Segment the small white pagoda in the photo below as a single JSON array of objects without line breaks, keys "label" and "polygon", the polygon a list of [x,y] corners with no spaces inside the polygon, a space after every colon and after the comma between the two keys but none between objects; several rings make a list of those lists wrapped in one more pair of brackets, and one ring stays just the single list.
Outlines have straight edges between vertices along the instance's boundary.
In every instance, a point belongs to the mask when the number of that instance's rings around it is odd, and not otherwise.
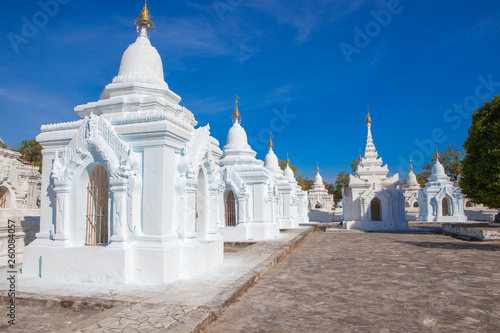
[{"label": "small white pagoda", "polygon": [[371,132],[371,126],[372,122],[369,112],[366,118],[368,132],[365,153],[357,168],[355,176],[350,175],[350,179],[349,186],[343,189],[343,208],[344,220],[343,227],[347,229],[376,230],[391,230],[408,229],[408,223],[405,216],[405,200],[402,192],[398,187],[400,183],[398,174],[388,178],[387,175],[389,171],[387,165],[382,166],[383,162],[378,156],[373,140]]},{"label": "small white pagoda", "polygon": [[271,138],[269,144],[269,151],[264,160],[264,166],[273,173],[273,181],[271,191],[273,199],[273,216],[277,217],[280,229],[298,228],[300,223],[304,223],[309,222],[307,204],[307,194],[297,184],[293,171],[291,170],[288,155],[286,161],[286,167],[283,171],[279,165],[279,160],[273,150],[274,145]]},{"label": "small white pagoda", "polygon": [[[8,265],[9,255],[9,236],[14,230],[16,256],[15,261],[20,264],[23,260],[23,256],[25,245],[30,243],[34,239],[39,227],[40,213],[41,175],[37,167],[32,166],[32,164],[23,160],[20,153],[8,149],[0,148],[0,267],[4,267]],[[9,220],[14,221],[13,225],[16,229],[9,229]]]},{"label": "small white pagoda", "polygon": [[325,187],[322,177],[320,173],[319,165],[318,164],[316,169],[317,173],[315,177],[311,190],[308,191],[308,197],[309,209],[319,209],[326,210],[330,211],[334,204],[334,199],[333,195],[329,194],[327,189]]},{"label": "small white pagoda", "polygon": [[418,197],[419,213],[418,222],[468,222],[467,217],[464,212],[465,199],[459,187],[455,186],[449,179],[442,164],[440,163],[438,151],[436,151],[436,160],[425,188],[419,190]]},{"label": "small white pagoda", "polygon": [[413,171],[413,166],[410,160],[410,171],[406,177],[406,180],[403,187],[405,199],[405,208],[413,208],[418,209],[419,205],[418,204],[418,193],[421,188]]},{"label": "small white pagoda", "polygon": [[241,117],[238,107],[238,96],[235,109],[232,118],[233,124],[227,135],[226,144],[223,149],[223,155],[220,162],[222,168],[223,182],[219,201],[221,205],[219,212],[219,229],[225,241],[244,241],[249,240],[258,241],[276,238],[279,233],[278,219],[273,205],[275,201],[273,197],[272,188],[274,181],[274,173],[264,167],[264,163],[255,158],[256,154],[248,144],[247,135],[241,124]]},{"label": "small white pagoda", "polygon": [[123,54],[118,74],[102,93],[99,101],[77,106],[74,111],[83,119],[74,122],[42,126],[42,132],[36,139],[43,147],[43,164],[40,232],[35,241],[26,248],[23,274],[44,279],[120,283],[163,283],[200,274],[223,261],[223,241],[217,225],[219,188],[221,183],[219,160],[222,154],[217,141],[210,134],[208,126],[195,129],[197,123],[192,113],[180,105],[181,98],[171,90],[165,81],[161,57],[150,41],[149,32],[154,26],[146,4],[135,24],[140,36]]}]

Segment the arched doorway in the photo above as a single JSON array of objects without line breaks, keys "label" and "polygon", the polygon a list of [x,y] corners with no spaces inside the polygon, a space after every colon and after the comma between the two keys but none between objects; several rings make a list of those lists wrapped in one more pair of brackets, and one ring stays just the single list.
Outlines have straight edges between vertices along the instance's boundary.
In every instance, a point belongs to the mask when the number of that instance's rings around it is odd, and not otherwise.
[{"label": "arched doorway", "polygon": [[10,192],[8,188],[4,186],[1,186],[0,189],[0,208],[11,208]]},{"label": "arched doorway", "polygon": [[371,202],[371,221],[382,221],[381,212],[381,203],[380,199],[376,198],[374,198]]},{"label": "arched doorway", "polygon": [[418,202],[415,202],[413,205],[414,208],[418,208],[419,207]]},{"label": "arched doorway", "polygon": [[109,189],[108,175],[103,165],[99,164],[91,172],[87,189],[87,212],[86,219],[87,223],[86,230],[86,245],[108,245],[108,211]]},{"label": "arched doorway", "polygon": [[471,201],[467,201],[465,207],[472,208],[473,207],[473,203]]},{"label": "arched doorway", "polygon": [[448,198],[446,196],[442,201],[442,216],[451,216],[450,202]]},{"label": "arched doorway", "polygon": [[228,227],[236,226],[236,202],[234,192],[231,190],[227,190],[225,196],[225,225]]}]

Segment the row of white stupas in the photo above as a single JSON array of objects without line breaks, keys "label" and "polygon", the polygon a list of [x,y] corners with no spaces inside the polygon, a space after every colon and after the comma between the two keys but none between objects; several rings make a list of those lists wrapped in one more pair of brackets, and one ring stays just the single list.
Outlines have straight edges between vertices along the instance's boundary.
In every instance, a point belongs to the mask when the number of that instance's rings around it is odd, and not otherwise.
[{"label": "row of white stupas", "polygon": [[420,188],[410,162],[410,170],[403,187],[400,186],[399,173],[387,178],[388,171],[387,165],[382,166],[383,162],[379,157],[374,145],[371,130],[372,121],[369,112],[366,119],[368,132],[364,158],[360,156],[360,160],[355,176],[350,175],[350,185],[343,189],[343,209],[344,221],[343,226],[348,229],[377,230],[399,230],[408,228],[408,223],[405,212],[405,207],[414,207],[419,209],[418,222],[466,222],[467,218],[464,213],[464,196],[459,188],[450,182],[436,152],[436,160],[425,188]]},{"label": "row of white stupas", "polygon": [[233,125],[229,131],[226,144],[221,151],[218,141],[210,135],[209,126],[194,128],[197,124],[193,114],[179,103],[182,99],[165,83],[161,56],[150,43],[149,32],[154,25],[145,3],[141,16],[134,22],[140,37],[123,54],[118,75],[104,88],[99,101],[77,106],[74,111],[83,119],[77,121],[43,126],[37,140],[43,147],[43,165],[40,233],[25,251],[23,274],[48,279],[96,282],[141,283],[162,283],[199,274],[223,262],[223,241],[259,240],[276,238],[281,228],[293,228],[307,221],[307,195],[298,186],[288,162],[284,173],[280,168],[271,142],[265,162],[259,161],[248,143],[237,105],[233,115]]}]

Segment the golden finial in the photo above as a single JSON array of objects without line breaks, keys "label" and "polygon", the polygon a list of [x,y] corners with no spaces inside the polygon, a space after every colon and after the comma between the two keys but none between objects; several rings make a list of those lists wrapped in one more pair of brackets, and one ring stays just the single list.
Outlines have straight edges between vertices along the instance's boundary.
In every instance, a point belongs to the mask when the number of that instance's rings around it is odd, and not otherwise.
[{"label": "golden finial", "polygon": [[436,157],[436,161],[438,161],[440,157],[440,156],[438,152],[437,145],[436,147],[436,151],[435,155]]},{"label": "golden finial", "polygon": [[369,111],[369,106],[366,108],[368,109],[368,113],[366,118],[365,121],[366,123],[370,123],[371,124],[372,122]]},{"label": "golden finial", "polygon": [[269,148],[273,148],[274,146],[272,139],[272,131],[270,131],[270,139],[268,145]]},{"label": "golden finial", "polygon": [[237,94],[236,97],[236,102],[235,100],[236,105],[232,116],[232,119],[236,119],[241,120],[241,116],[238,109],[238,100],[240,99]]},{"label": "golden finial", "polygon": [[289,156],[288,157],[288,153],[287,151],[287,155],[286,164],[289,165],[290,165]]},{"label": "golden finial", "polygon": [[320,171],[319,164],[317,161],[317,166],[316,171],[319,172]]},{"label": "golden finial", "polygon": [[410,164],[409,169],[412,170],[413,170],[412,161],[410,158]]},{"label": "golden finial", "polygon": [[148,31],[156,28],[154,24],[151,16],[148,9],[147,4],[147,0],[145,0],[145,3],[143,8],[142,11],[139,16],[134,22],[136,28],[138,32],[139,32],[142,27],[145,27]]},{"label": "golden finial", "polygon": [[359,154],[358,161],[361,162],[362,161],[361,150],[360,148],[359,150]]}]

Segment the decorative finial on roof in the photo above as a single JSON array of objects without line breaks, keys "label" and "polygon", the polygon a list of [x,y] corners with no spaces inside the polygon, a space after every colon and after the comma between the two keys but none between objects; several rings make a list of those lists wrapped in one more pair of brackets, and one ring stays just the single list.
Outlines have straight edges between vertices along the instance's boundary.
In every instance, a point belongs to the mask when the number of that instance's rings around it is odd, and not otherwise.
[{"label": "decorative finial on roof", "polygon": [[412,170],[413,170],[412,161],[410,158],[410,164],[409,169]]},{"label": "decorative finial on roof", "polygon": [[287,151],[287,155],[286,164],[289,165],[290,165],[289,156],[288,157],[288,153]]},{"label": "decorative finial on roof", "polygon": [[367,116],[365,120],[366,123],[370,123],[371,124],[372,122],[371,117],[369,111],[369,106],[366,108],[368,109],[368,113]]},{"label": "decorative finial on roof", "polygon": [[361,150],[360,148],[359,150],[359,154],[358,161],[361,162],[362,161]]},{"label": "decorative finial on roof", "polygon": [[274,146],[272,139],[272,131],[270,131],[270,139],[268,145],[269,148],[273,148]]},{"label": "decorative finial on roof", "polygon": [[439,161],[440,156],[436,145],[436,154],[435,152],[436,161]]},{"label": "decorative finial on roof", "polygon": [[148,31],[156,28],[154,24],[151,16],[148,9],[147,4],[147,0],[145,0],[145,3],[143,8],[142,11],[139,16],[134,22],[137,32],[141,32],[140,31],[143,26]]},{"label": "decorative finial on roof", "polygon": [[239,121],[241,120],[241,116],[239,112],[238,105],[238,100],[240,99],[237,94],[236,97],[235,104],[236,102],[236,104],[232,117],[233,120],[239,120]]},{"label": "decorative finial on roof", "polygon": [[317,161],[317,166],[316,170],[319,174],[320,168],[319,167],[319,163]]}]

